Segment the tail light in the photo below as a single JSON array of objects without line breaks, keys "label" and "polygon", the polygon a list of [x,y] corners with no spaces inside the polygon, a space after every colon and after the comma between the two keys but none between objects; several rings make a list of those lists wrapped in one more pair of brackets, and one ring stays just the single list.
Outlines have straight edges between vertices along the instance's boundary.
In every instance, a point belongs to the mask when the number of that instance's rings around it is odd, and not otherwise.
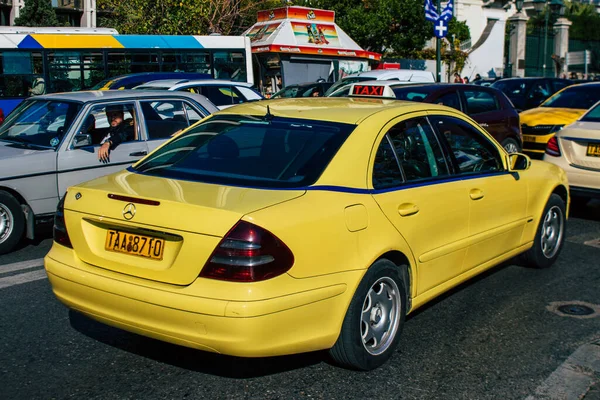
[{"label": "tail light", "polygon": [[57,243],[69,248],[72,248],[72,246],[67,230],[64,217],[64,203],[66,194],[60,201],[58,205],[56,213],[54,218],[53,235],[53,240]]},{"label": "tail light", "polygon": [[291,268],[294,262],[294,256],[288,247],[273,234],[262,228],[244,221],[239,221],[221,241],[200,273],[200,277],[222,280],[240,282],[253,282],[267,280],[285,273]]},{"label": "tail light", "polygon": [[558,139],[554,135],[548,142],[545,150],[546,154],[557,157],[561,155],[560,148],[559,149]]},{"label": "tail light", "polygon": [[0,110],[0,124],[2,124],[4,120],[5,117],[4,116],[3,110],[1,108]]}]

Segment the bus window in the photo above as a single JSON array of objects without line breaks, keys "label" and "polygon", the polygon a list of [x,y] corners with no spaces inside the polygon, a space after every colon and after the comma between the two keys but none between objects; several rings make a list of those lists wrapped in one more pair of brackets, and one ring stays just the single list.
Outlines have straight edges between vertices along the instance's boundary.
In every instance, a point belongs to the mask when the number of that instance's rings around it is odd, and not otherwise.
[{"label": "bus window", "polygon": [[210,55],[208,52],[162,52],[162,61],[161,72],[187,72],[211,74]]},{"label": "bus window", "polygon": [[88,89],[94,86],[105,78],[104,69],[104,64],[103,55],[101,52],[93,53],[82,53],[83,73],[83,89]]},{"label": "bus window", "polygon": [[158,60],[158,53],[153,53],[147,52],[145,53],[132,53],[132,57],[131,70],[132,73],[153,72],[160,72],[160,66]]},{"label": "bus window", "polygon": [[48,73],[50,80],[50,92],[68,92],[82,90],[82,77],[80,53],[78,52],[50,52],[48,55],[48,61],[49,69]]},{"label": "bus window", "polygon": [[42,57],[41,53],[37,53],[18,51],[5,51],[0,53],[0,97],[26,97],[29,95],[28,91],[36,75],[43,76],[42,61]]},{"label": "bus window", "polygon": [[245,58],[243,52],[233,51],[221,51],[213,53],[215,73],[215,79],[221,79],[247,82]]},{"label": "bus window", "polygon": [[114,77],[131,73],[132,72],[131,65],[132,61],[130,53],[120,52],[109,52],[107,55],[108,77]]}]

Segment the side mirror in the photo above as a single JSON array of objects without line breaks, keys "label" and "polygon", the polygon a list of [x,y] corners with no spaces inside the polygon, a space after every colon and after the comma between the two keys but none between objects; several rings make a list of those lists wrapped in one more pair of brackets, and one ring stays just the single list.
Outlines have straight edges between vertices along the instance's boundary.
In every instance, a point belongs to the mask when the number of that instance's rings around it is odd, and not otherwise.
[{"label": "side mirror", "polygon": [[75,135],[73,142],[73,148],[79,148],[89,146],[93,145],[92,144],[92,139],[90,134],[87,134],[79,133]]},{"label": "side mirror", "polygon": [[509,155],[509,172],[518,171],[523,171],[529,169],[531,165],[531,161],[530,157],[524,154],[520,153],[513,153]]}]

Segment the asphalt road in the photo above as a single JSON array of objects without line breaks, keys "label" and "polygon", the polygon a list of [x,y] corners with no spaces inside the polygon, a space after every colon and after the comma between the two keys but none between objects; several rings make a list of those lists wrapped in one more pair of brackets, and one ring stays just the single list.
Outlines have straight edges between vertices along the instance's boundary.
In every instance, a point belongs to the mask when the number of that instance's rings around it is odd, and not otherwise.
[{"label": "asphalt road", "polygon": [[[600,236],[600,202],[592,202],[586,209],[574,210],[568,226],[567,243],[556,265],[546,270],[527,269],[510,263],[496,268],[457,288],[411,315],[406,322],[399,348],[389,363],[374,371],[364,373],[345,370],[332,365],[323,352],[284,357],[248,360],[210,354],[163,343],[105,326],[67,310],[55,299],[39,262],[51,246],[50,232],[46,227],[42,241],[26,244],[14,253],[0,258],[0,399],[368,399],[526,399],[579,347],[600,338],[600,317],[585,319],[562,316],[548,310],[550,303],[578,301],[600,305],[600,247],[591,246]],[[7,265],[15,270],[6,273]]]}]

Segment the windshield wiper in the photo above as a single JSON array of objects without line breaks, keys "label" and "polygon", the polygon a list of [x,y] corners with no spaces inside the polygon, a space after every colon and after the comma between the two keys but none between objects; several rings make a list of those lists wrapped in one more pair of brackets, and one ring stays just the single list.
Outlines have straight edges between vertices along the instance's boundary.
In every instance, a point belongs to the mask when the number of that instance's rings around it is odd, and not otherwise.
[{"label": "windshield wiper", "polygon": [[22,137],[16,136],[12,136],[8,138],[0,138],[1,140],[15,144],[17,144],[21,145],[26,148],[31,149],[37,149],[42,148],[46,149],[47,147],[33,143],[26,139]]}]

